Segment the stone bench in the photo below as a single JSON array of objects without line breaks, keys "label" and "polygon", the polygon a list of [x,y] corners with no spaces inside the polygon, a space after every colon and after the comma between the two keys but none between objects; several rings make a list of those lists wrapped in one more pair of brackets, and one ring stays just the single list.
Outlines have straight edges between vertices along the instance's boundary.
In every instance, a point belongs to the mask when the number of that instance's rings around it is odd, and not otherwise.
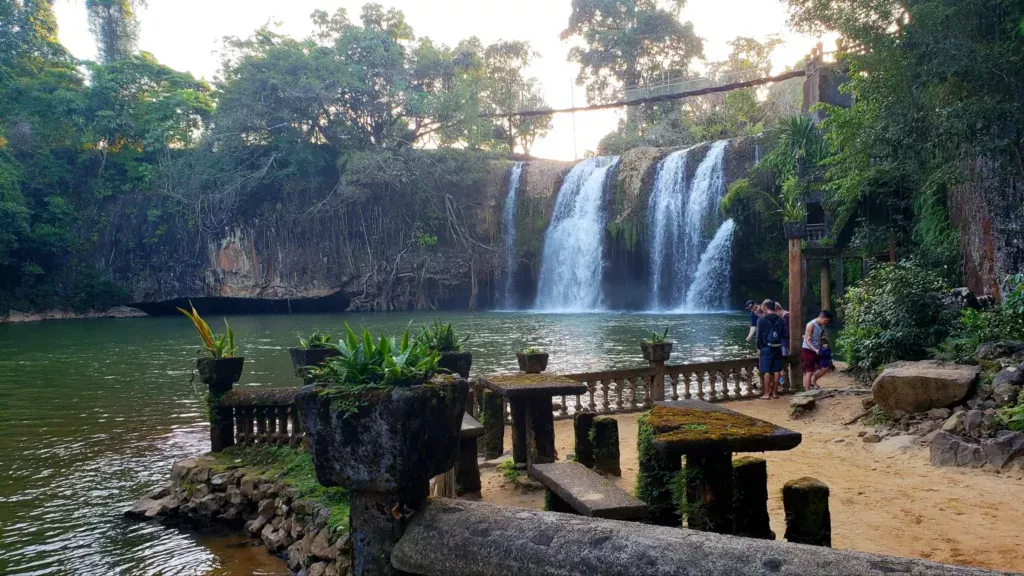
[{"label": "stone bench", "polygon": [[549,511],[574,513],[591,517],[638,521],[645,519],[647,515],[647,509],[645,504],[597,473],[577,462],[567,462],[552,464],[536,464],[530,470],[530,475],[548,489],[547,502]]}]

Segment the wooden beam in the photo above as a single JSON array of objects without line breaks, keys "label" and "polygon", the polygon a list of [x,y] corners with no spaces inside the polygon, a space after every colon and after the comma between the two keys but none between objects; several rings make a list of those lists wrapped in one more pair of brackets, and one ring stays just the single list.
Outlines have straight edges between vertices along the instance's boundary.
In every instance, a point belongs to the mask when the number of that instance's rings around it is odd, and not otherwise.
[{"label": "wooden beam", "polygon": [[802,342],[803,322],[803,299],[802,294],[803,280],[802,238],[789,238],[789,296],[790,352],[796,359],[793,365],[791,374],[794,380],[790,387],[796,386],[796,382],[802,377],[802,363],[800,353]]},{"label": "wooden beam", "polygon": [[822,310],[832,310],[831,291],[830,260],[826,258],[821,261],[820,275],[821,285],[821,304]]}]

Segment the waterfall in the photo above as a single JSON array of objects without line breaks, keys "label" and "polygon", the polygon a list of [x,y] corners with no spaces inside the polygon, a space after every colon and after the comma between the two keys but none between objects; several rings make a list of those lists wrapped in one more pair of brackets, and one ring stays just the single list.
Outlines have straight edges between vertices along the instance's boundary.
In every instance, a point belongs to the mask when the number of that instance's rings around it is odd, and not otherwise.
[{"label": "waterfall", "polygon": [[720,227],[702,255],[693,280],[686,297],[685,310],[695,311],[725,310],[728,306],[730,286],[732,243],[735,226],[733,219],[727,219]]},{"label": "waterfall", "polygon": [[517,268],[516,255],[516,209],[517,193],[524,163],[518,162],[511,167],[507,194],[502,214],[503,247],[505,260],[505,273],[504,290],[501,300],[503,308],[507,310],[515,309],[516,305],[514,290],[514,279]]},{"label": "waterfall", "polygon": [[[728,140],[713,143],[698,166],[691,181],[686,181],[686,166],[689,150],[677,151],[658,164],[654,186],[648,208],[651,234],[650,252],[651,286],[650,304],[653,310],[674,309],[700,311],[703,307],[691,308],[688,304],[697,281],[702,258],[708,245],[706,238],[709,227],[717,222],[718,204],[725,191],[723,159]],[[696,295],[691,298],[696,302],[703,302],[709,298],[704,295]],[[710,284],[702,280],[700,290]]]},{"label": "waterfall", "polygon": [[[686,170],[688,149],[673,152],[658,164],[652,192],[648,206],[648,217],[650,234],[651,308],[662,309],[661,294],[666,289],[670,292],[667,296],[670,301],[678,303],[681,288],[674,280],[674,267],[676,250],[681,248],[683,203],[686,193]],[[669,279],[666,286],[662,286],[665,278]]]},{"label": "waterfall", "polygon": [[536,305],[537,310],[558,311],[593,311],[601,308],[603,297],[602,285],[603,243],[605,216],[603,205],[605,181],[618,161],[618,157],[594,157],[577,164],[566,177],[558,193],[551,222],[545,235]]}]

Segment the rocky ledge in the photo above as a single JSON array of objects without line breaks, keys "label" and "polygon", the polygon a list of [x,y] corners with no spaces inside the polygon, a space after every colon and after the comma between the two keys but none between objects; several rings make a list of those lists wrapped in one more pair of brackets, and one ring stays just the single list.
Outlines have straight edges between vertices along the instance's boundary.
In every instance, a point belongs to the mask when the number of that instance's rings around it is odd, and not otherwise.
[{"label": "rocky ledge", "polygon": [[185,523],[202,527],[219,523],[243,529],[262,542],[268,551],[285,559],[290,569],[301,576],[345,576],[351,574],[351,540],[346,530],[332,523],[332,510],[302,497],[300,490],[288,481],[266,476],[246,467],[227,468],[222,461],[209,457],[185,459],[172,466],[171,482],[145,495],[126,513],[128,517],[174,525]]},{"label": "rocky ledge", "polygon": [[76,312],[57,309],[26,313],[14,310],[10,310],[5,316],[0,316],[0,324],[10,324],[34,322],[50,320],[113,318],[131,318],[148,316],[145,312],[136,308],[125,306],[118,306],[105,310],[92,310],[84,312]]}]

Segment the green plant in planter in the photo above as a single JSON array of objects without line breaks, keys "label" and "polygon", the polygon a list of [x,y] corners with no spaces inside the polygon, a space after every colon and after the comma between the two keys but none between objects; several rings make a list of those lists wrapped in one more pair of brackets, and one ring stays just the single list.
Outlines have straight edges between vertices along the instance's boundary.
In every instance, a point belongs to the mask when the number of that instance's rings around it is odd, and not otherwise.
[{"label": "green plant in planter", "polygon": [[542,349],[535,347],[530,346],[523,349],[521,353],[525,355],[532,355],[545,353]]},{"label": "green plant in planter", "polygon": [[192,321],[203,342],[204,350],[213,358],[226,358],[235,357],[237,350],[232,329],[225,318],[224,321],[226,330],[224,334],[217,335],[213,333],[205,320],[199,315],[191,301],[189,301],[190,310],[186,310],[180,307],[176,308]]},{"label": "green plant in planter", "polygon": [[305,348],[327,348],[331,346],[332,334],[321,332],[315,329],[309,336],[308,338],[299,337],[300,347]]},{"label": "green plant in planter", "polygon": [[432,326],[425,326],[421,328],[421,332],[416,338],[416,343],[424,345],[428,349],[439,353],[448,352],[461,352],[463,344],[468,340],[468,336],[460,336],[450,323],[435,320]]},{"label": "green plant in planter", "polygon": [[325,393],[339,395],[338,408],[349,412],[357,410],[363,404],[357,397],[363,392],[390,390],[395,387],[405,387],[419,384],[431,378],[436,371],[440,357],[438,352],[430,350],[422,343],[412,341],[408,328],[399,341],[393,336],[382,335],[375,340],[368,328],[359,334],[346,324],[346,336],[337,345],[339,355],[328,359],[323,366],[312,370],[313,379],[325,387]]},{"label": "green plant in planter", "polygon": [[646,341],[652,344],[658,344],[666,342],[667,338],[668,328],[666,328],[661,334],[656,331],[652,331]]}]

